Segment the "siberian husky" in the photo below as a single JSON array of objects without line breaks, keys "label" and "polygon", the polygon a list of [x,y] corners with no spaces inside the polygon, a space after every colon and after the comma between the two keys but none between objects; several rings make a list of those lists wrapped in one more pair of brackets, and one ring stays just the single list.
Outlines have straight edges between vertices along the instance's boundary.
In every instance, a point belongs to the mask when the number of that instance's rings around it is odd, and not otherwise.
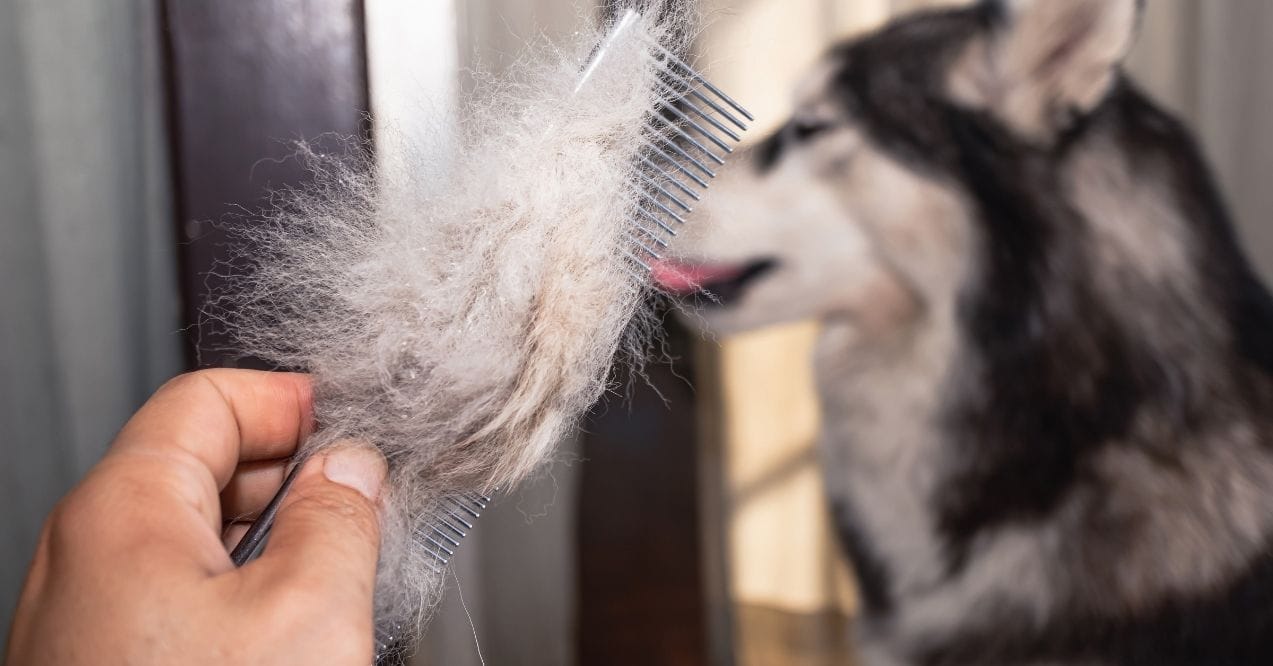
[{"label": "siberian husky", "polygon": [[719,334],[812,316],[824,324],[815,359],[825,422],[821,443],[828,492],[843,547],[855,565],[865,609],[856,631],[867,665],[1273,665],[1273,302],[1241,251],[1210,172],[1188,131],[1122,75],[1121,61],[1134,40],[1140,8],[1135,0],[999,0],[964,9],[918,14],[832,50],[798,93],[798,111],[723,181],[705,218],[690,225],[674,260],[654,266],[658,281],[700,305],[690,319]]}]

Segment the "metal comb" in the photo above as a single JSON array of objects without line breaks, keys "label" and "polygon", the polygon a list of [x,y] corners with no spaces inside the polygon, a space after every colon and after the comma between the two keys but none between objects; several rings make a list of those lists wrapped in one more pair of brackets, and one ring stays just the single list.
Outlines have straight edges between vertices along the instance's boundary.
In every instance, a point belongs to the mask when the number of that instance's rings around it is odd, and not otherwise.
[{"label": "metal comb", "polygon": [[[656,90],[660,97],[657,110],[647,115],[642,131],[642,146],[638,155],[637,178],[630,186],[629,230],[627,237],[632,244],[626,255],[638,270],[637,277],[644,279],[651,271],[649,260],[661,260],[663,251],[682,226],[720,167],[748,128],[746,123],[755,119],[749,112],[670,50],[642,32],[636,36],[662,67]],[[638,13],[629,9],[617,22],[584,74],[581,87],[612,45],[632,32],[639,18]]]},{"label": "metal comb", "polygon": [[[433,561],[428,565],[437,573],[442,574],[462,541],[474,528],[474,524],[492,502],[490,497],[475,493],[462,493],[447,497],[440,503],[432,517],[417,528],[413,536],[416,545],[423,549]],[[375,657],[377,666],[391,666],[402,663],[407,655],[409,641],[401,625],[385,626],[377,625],[375,632]]]}]

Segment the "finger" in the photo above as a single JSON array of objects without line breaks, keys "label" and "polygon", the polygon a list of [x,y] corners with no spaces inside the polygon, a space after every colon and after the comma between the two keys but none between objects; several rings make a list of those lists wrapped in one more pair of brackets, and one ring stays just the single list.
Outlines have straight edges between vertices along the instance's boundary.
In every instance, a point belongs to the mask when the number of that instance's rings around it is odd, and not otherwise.
[{"label": "finger", "polygon": [[[189,563],[206,572],[221,572],[231,565],[218,548],[222,523],[219,490],[228,483],[241,458],[257,460],[288,456],[312,427],[312,393],[307,375],[239,370],[207,370],[180,376],[166,383],[126,424],[109,451],[70,498],[77,510],[66,512],[99,539],[98,547],[128,552],[133,560],[184,553]],[[144,554],[136,551],[144,543]]]},{"label": "finger", "polygon": [[165,456],[192,456],[208,469],[220,489],[229,481],[239,462],[280,458],[290,455],[312,428],[312,388],[307,375],[228,369],[213,369],[181,375],[162,386],[125,426],[112,448],[112,453],[141,453]]},{"label": "finger", "polygon": [[246,462],[240,464],[235,473],[221,492],[221,513],[223,521],[234,521],[255,520],[276,493],[282,484],[290,463],[288,459]]},{"label": "finger", "polygon": [[306,462],[281,507],[264,554],[241,569],[239,574],[251,579],[241,588],[272,591],[281,599],[293,598],[299,591],[317,595],[324,609],[349,609],[355,617],[370,616],[379,545],[379,521],[377,503],[386,468],[385,461],[378,451],[369,445],[352,443],[338,446]]},{"label": "finger", "polygon": [[233,551],[251,526],[252,522],[236,522],[231,524],[223,530],[222,537],[222,542],[225,547],[227,554]]}]

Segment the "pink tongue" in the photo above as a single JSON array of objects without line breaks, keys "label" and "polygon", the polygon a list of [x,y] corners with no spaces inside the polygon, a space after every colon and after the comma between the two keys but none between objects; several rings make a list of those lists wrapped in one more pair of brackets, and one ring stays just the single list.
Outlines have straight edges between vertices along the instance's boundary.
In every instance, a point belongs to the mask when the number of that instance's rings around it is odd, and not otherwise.
[{"label": "pink tongue", "polygon": [[728,265],[686,264],[668,260],[650,262],[652,280],[663,289],[675,295],[687,295],[699,291],[703,285],[737,278],[743,272],[741,267]]}]

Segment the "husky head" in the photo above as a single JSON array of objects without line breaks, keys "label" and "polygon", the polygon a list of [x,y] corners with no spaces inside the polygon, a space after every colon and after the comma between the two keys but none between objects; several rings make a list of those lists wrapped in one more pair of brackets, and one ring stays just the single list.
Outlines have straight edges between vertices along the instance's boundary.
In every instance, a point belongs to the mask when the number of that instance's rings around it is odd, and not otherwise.
[{"label": "husky head", "polygon": [[[674,249],[677,259],[656,266],[656,280],[696,304],[694,320],[712,332],[725,333],[809,317],[850,322],[864,334],[888,334],[921,318],[934,301],[948,300],[960,283],[972,277],[972,264],[986,248],[983,235],[1016,232],[993,228],[995,211],[986,211],[975,189],[1032,187],[1028,180],[1056,175],[1011,172],[1019,164],[1062,153],[1122,81],[1118,66],[1132,43],[1138,16],[1137,0],[999,0],[968,9],[916,15],[865,38],[835,47],[797,89],[796,110],[788,122],[767,140],[730,163],[703,210]],[[1076,193],[1057,183],[1046,188],[1057,207],[1082,208]],[[1126,240],[1140,242],[1140,228],[1118,231]]]},{"label": "husky head", "polygon": [[[1273,310],[1273,303],[1242,254],[1208,169],[1187,129],[1141,94],[1120,72],[1138,25],[1138,0],[998,0],[964,9],[918,14],[833,49],[801,87],[793,116],[778,132],[737,160],[675,251],[678,259],[655,265],[656,281],[699,304],[690,319],[720,334],[811,316],[824,321],[816,372],[824,408],[823,465],[838,530],[859,574],[867,618],[881,618],[874,630],[911,648],[924,643],[949,656],[960,635],[981,635],[991,644],[1028,636],[1070,641],[1077,618],[1143,612],[1175,596],[1230,588],[1273,537]],[[985,658],[972,647],[974,657],[925,663],[1044,663]]]}]

